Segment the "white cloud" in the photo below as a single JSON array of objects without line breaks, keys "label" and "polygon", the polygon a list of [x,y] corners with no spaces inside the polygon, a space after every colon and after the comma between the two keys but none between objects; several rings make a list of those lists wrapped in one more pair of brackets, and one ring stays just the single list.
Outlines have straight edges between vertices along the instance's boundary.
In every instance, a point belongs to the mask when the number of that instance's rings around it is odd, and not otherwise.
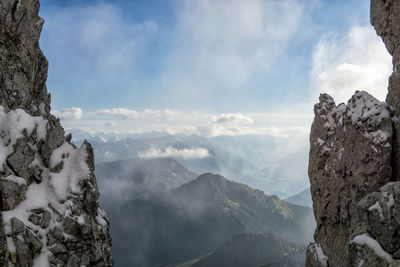
[{"label": "white cloud", "polygon": [[171,157],[187,159],[191,159],[206,158],[210,156],[208,150],[204,148],[179,149],[174,148],[170,146],[164,149],[162,149],[153,147],[149,149],[146,151],[142,151],[138,153],[139,157],[144,158],[160,158]]},{"label": "white cloud", "polygon": [[101,109],[95,113],[101,116],[103,115],[105,116],[114,117],[124,119],[133,119],[138,117],[138,113],[137,111],[124,108],[115,108],[111,109]]},{"label": "white cloud", "polygon": [[261,0],[225,0],[221,1],[207,0],[178,1],[178,8],[177,26],[174,31],[173,49],[169,54],[167,66],[164,70],[163,83],[170,87],[167,89],[180,99],[184,98],[188,101],[202,97],[206,98],[215,95],[219,92],[229,92],[243,90],[243,84],[249,80],[252,76],[263,72],[275,64],[275,60],[279,57],[295,32],[303,13],[301,5],[295,0],[280,1],[276,0],[267,1]]},{"label": "white cloud", "polygon": [[323,37],[315,48],[313,55],[313,64],[311,76],[315,87],[317,91],[327,93],[334,97],[336,103],[347,102],[356,90],[365,90],[383,102],[387,94],[388,78],[392,70],[392,64],[391,57],[387,51],[382,41],[376,34],[374,30],[371,26],[365,27],[353,26],[347,35],[341,38],[334,34],[328,34]]},{"label": "white cloud", "polygon": [[[156,132],[164,132],[172,134],[193,134],[206,137],[225,136],[254,135],[268,135],[273,137],[286,139],[295,134],[307,135],[309,131],[309,125],[312,119],[311,114],[304,114],[268,113],[214,113],[191,111],[163,110],[158,110],[146,109],[141,111],[123,108],[115,108],[111,109],[103,109],[95,111],[88,111],[84,112],[79,109],[82,115],[79,120],[64,120],[63,124],[66,129],[77,132],[86,132],[91,135],[98,133],[102,133],[107,135],[124,136],[137,133]],[[64,114],[63,118],[67,118]]]},{"label": "white cloud", "polygon": [[254,122],[252,118],[239,113],[235,113],[237,114],[223,114],[214,116],[213,121],[214,122],[218,124],[231,124],[235,125],[240,124],[250,124]]},{"label": "white cloud", "polygon": [[80,120],[82,117],[82,108],[72,107],[59,111],[55,111],[53,112],[55,115],[56,116],[62,120]]}]

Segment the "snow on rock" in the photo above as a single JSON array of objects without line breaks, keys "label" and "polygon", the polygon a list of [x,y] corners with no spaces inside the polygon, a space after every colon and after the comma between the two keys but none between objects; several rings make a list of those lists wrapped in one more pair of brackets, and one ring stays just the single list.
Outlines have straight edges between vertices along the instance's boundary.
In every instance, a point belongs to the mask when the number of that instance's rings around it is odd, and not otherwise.
[{"label": "snow on rock", "polygon": [[86,145],[82,145],[80,149],[75,149],[72,145],[65,141],[61,146],[53,151],[50,158],[50,167],[52,170],[50,173],[50,182],[59,200],[66,200],[69,194],[73,193],[77,194],[81,192],[79,183],[83,179],[88,179],[90,176],[90,172],[86,163],[87,159]]},{"label": "snow on rock", "polygon": [[[40,49],[39,40],[44,20],[38,16],[40,5],[39,0],[1,0],[0,18],[0,112],[0,266],[16,267],[41,266],[113,266],[111,254],[111,241],[108,221],[101,226],[95,221],[100,209],[98,201],[99,194],[94,173],[94,160],[92,147],[86,141],[78,150],[70,143],[72,136],[66,136],[59,120],[50,113],[50,95],[47,91],[46,84],[48,63]],[[84,216],[85,224],[79,224],[80,216]]]},{"label": "snow on rock", "polygon": [[382,207],[380,206],[379,201],[376,201],[376,203],[370,207],[369,208],[368,210],[371,211],[376,210],[378,213],[381,220],[385,219],[384,218],[383,211],[382,212]]},{"label": "snow on rock", "polygon": [[[1,137],[3,166],[3,174],[0,178],[0,186],[3,204],[3,210],[1,214],[3,223],[2,228],[6,238],[6,248],[5,255],[11,265],[17,262],[26,266],[48,266],[52,265],[63,266],[65,248],[69,246],[70,256],[64,264],[73,260],[84,265],[101,264],[108,267],[112,264],[110,253],[110,241],[108,233],[109,225],[103,210],[99,206],[97,201],[98,193],[93,172],[93,154],[90,145],[86,142],[78,149],[62,136],[62,140],[52,142],[43,150],[44,144],[51,133],[47,132],[53,128],[46,125],[49,120],[54,127],[60,127],[51,115],[48,119],[30,115],[22,110],[4,112],[4,108],[0,106],[0,129],[3,129]],[[20,146],[29,147],[30,159],[25,155],[16,157],[17,164],[11,158],[20,150]],[[43,154],[50,154],[47,166]],[[100,251],[95,258],[91,257],[93,251]],[[81,250],[81,246],[89,248],[86,252]],[[17,165],[21,162],[28,161],[28,164]],[[16,175],[16,171],[20,172],[24,177]],[[11,190],[15,190],[14,194],[8,194]]]},{"label": "snow on rock", "polygon": [[43,117],[39,116],[31,116],[25,111],[21,109],[12,110],[8,112],[5,112],[4,106],[0,106],[0,123],[1,127],[0,132],[0,171],[3,171],[3,166],[5,163],[6,159],[13,151],[13,146],[16,144],[17,140],[24,137],[24,134],[30,136],[35,130],[36,136],[36,141],[44,140],[46,135],[46,127],[47,121]]},{"label": "snow on rock", "polygon": [[353,124],[357,125],[361,125],[364,121],[368,121],[369,124],[375,125],[379,125],[384,118],[388,119],[393,116],[393,111],[391,107],[385,102],[381,102],[369,94],[363,91],[357,91],[349,101],[347,105],[348,111],[347,115],[351,118]]},{"label": "snow on rock", "polygon": [[329,265],[329,260],[327,256],[325,254],[320,244],[318,243],[314,243],[310,245],[307,250],[307,266],[311,266],[328,267]]},{"label": "snow on rock", "polygon": [[367,246],[372,250],[374,251],[377,256],[385,260],[389,264],[394,262],[393,257],[384,250],[379,243],[379,242],[374,239],[367,233],[363,233],[363,234],[358,235],[349,243],[353,243],[357,244],[361,246]]},{"label": "snow on rock", "polygon": [[[379,198],[379,189],[393,178],[391,165],[396,159],[392,149],[394,125],[396,121],[393,110],[390,106],[377,100],[366,92],[357,91],[346,104],[337,105],[329,95],[322,94],[319,101],[314,108],[315,116],[311,130],[310,141],[309,173],[314,206],[314,213],[317,223],[314,239],[324,248],[325,253],[329,258],[329,265],[334,266],[346,266],[349,262],[351,250],[348,245],[352,234],[366,229],[374,236],[380,237],[397,236],[396,227],[390,227],[391,213],[387,211],[387,199]],[[383,247],[398,248],[391,243],[387,243],[379,241]],[[351,263],[356,266],[360,259],[354,259]],[[373,192],[377,193],[364,200],[363,198]]]}]

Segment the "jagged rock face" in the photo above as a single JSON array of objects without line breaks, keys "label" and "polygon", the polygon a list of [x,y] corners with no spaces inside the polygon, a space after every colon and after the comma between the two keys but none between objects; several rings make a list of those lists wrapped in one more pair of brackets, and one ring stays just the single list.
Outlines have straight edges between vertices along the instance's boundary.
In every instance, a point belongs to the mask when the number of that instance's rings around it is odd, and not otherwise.
[{"label": "jagged rock face", "polygon": [[351,236],[366,231],[366,227],[358,212],[358,202],[369,193],[377,191],[392,179],[392,171],[391,166],[392,160],[393,128],[396,121],[394,117],[392,108],[384,102],[380,102],[365,92],[357,92],[346,105],[342,104],[337,107],[332,98],[325,94],[321,95],[320,102],[314,107],[315,117],[312,127],[310,139],[310,153],[309,172],[314,212],[317,222],[317,227],[314,238],[322,247],[332,266],[347,266],[349,262],[349,246],[351,242]]},{"label": "jagged rock face", "polygon": [[45,85],[47,74],[47,61],[40,50],[38,42],[43,21],[38,15],[39,7],[39,0],[5,0],[0,2],[0,159],[0,266],[112,266],[111,247],[111,239],[109,233],[109,223],[98,202],[99,194],[94,173],[94,165],[93,150],[90,144],[86,142],[78,149],[70,142],[71,136],[66,136],[59,122],[50,112],[50,99]]},{"label": "jagged rock face", "polygon": [[400,61],[400,0],[371,0],[371,22],[383,40],[388,50],[392,55],[394,70],[389,80],[389,90],[386,103],[378,101],[365,92],[356,92],[346,106],[342,104],[337,107],[329,96],[321,95],[319,104],[315,106],[315,117],[311,131],[309,173],[317,227],[315,234],[315,243],[309,246],[307,253],[307,266],[400,266],[400,188],[400,135],[400,80],[398,72]]},{"label": "jagged rock face", "polygon": [[3,107],[11,109],[18,107],[24,107],[28,110],[32,109],[32,105],[45,104],[41,107],[49,109],[50,98],[47,92],[45,83],[47,78],[47,71],[48,63],[39,47],[39,39],[44,20],[38,16],[40,3],[36,0],[2,0],[0,3],[0,76],[0,103]]}]

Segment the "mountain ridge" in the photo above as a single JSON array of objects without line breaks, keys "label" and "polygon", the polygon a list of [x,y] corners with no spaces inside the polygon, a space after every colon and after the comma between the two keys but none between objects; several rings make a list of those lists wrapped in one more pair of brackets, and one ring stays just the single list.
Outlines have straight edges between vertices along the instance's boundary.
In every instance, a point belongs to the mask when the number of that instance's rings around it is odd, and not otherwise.
[{"label": "mountain ridge", "polygon": [[[248,186],[230,181],[219,175],[207,173],[201,175],[194,180],[153,198],[129,201],[115,208],[111,203],[104,203],[104,207],[113,223],[111,230],[113,238],[124,238],[127,243],[123,244],[115,244],[113,252],[116,256],[117,264],[124,266],[149,266],[177,264],[205,255],[236,234],[268,232],[281,235],[305,246],[312,238],[311,234],[313,229],[311,209],[287,203],[274,196],[267,196],[262,191],[252,189]],[[124,221],[116,220],[124,213]],[[128,225],[126,221],[130,219],[129,214],[134,217]],[[127,242],[136,239],[135,243]]]}]

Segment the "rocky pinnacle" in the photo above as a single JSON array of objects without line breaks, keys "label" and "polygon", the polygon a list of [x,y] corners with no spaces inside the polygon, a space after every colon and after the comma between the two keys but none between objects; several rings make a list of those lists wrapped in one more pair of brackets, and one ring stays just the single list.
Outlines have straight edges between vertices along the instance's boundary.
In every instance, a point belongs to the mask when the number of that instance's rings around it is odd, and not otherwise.
[{"label": "rocky pinnacle", "polygon": [[315,218],[317,222],[314,238],[316,242],[310,245],[307,252],[307,266],[400,266],[400,153],[400,126],[399,122],[400,108],[400,81],[398,73],[400,62],[400,0],[371,0],[371,22],[384,42],[388,51],[393,57],[393,72],[390,78],[386,102],[380,102],[366,92],[357,91],[346,104],[336,105],[333,99],[324,93],[320,97],[320,101],[314,108],[315,117],[312,126],[310,137],[309,173]]},{"label": "rocky pinnacle", "polygon": [[46,84],[48,63],[39,46],[39,39],[44,21],[38,15],[40,5],[38,0],[1,0],[0,6],[0,182],[0,266],[14,266],[19,267],[38,266],[113,266],[108,220],[98,201],[99,194],[94,173],[94,159],[92,146],[86,140],[78,149],[71,142],[71,135],[66,136],[59,120],[50,113],[50,96],[47,91]]}]

